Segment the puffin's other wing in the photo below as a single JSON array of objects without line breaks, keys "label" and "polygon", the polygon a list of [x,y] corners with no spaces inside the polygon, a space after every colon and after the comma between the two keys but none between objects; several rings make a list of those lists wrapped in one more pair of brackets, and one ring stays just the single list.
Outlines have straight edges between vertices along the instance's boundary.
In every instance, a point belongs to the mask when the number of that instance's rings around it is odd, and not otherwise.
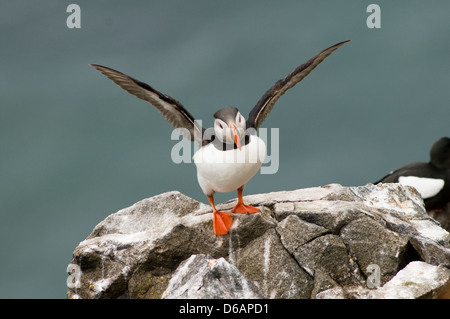
[{"label": "puffin's other wing", "polygon": [[322,51],[318,54],[310,59],[305,63],[298,67],[284,78],[276,82],[273,87],[266,92],[251,111],[247,123],[247,127],[253,127],[256,129],[260,126],[266,117],[270,113],[276,102],[286,91],[294,86],[304,78],[318,65],[327,57],[338,48],[351,40],[347,40],[332,46]]},{"label": "puffin's other wing", "polygon": [[148,102],[158,109],[163,116],[173,127],[177,128],[184,137],[192,141],[196,141],[202,144],[207,141],[203,141],[203,132],[206,131],[196,123],[194,117],[185,109],[181,103],[171,97],[156,90],[149,85],[139,81],[127,75],[113,69],[103,66],[95,64],[90,64],[122,88],[137,97]]}]

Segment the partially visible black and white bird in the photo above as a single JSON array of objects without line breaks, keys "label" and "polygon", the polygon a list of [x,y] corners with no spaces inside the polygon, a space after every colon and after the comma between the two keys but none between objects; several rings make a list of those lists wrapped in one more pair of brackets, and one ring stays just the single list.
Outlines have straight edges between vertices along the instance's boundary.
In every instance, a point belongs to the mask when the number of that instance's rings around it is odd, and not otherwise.
[{"label": "partially visible black and white bird", "polygon": [[247,120],[243,116],[236,107],[226,107],[214,113],[214,126],[212,134],[205,134],[206,132],[180,102],[169,96],[158,91],[149,85],[113,69],[95,64],[90,64],[125,90],[139,98],[148,102],[158,109],[163,116],[171,125],[180,130],[184,137],[199,143],[200,149],[192,156],[197,167],[197,177],[201,188],[211,204],[213,212],[213,230],[216,235],[224,235],[228,233],[232,223],[232,214],[228,212],[222,212],[217,210],[214,204],[214,193],[219,192],[229,192],[237,190],[238,196],[238,202],[230,211],[234,213],[249,214],[260,212],[258,208],[243,204],[243,187],[257,172],[263,163],[266,153],[265,142],[256,135],[256,131],[273,108],[276,102],[286,91],[294,86],[304,78],[318,65],[333,52],[348,41],[344,41],[322,51],[295,69],[284,78],[276,82],[262,97],[251,111]]},{"label": "partially visible black and white bird", "polygon": [[424,201],[425,207],[428,211],[442,211],[450,201],[450,137],[442,137],[433,144],[430,151],[430,162],[414,162],[401,167],[393,171],[376,183],[398,183],[414,187],[421,195]]}]

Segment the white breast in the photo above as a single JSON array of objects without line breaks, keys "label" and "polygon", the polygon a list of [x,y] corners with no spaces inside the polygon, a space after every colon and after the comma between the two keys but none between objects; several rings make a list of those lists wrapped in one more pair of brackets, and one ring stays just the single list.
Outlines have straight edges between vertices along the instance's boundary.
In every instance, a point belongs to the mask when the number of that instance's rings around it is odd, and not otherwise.
[{"label": "white breast", "polygon": [[429,198],[434,196],[438,194],[444,186],[445,183],[444,180],[440,179],[427,178],[414,176],[402,176],[398,179],[400,184],[411,186],[415,188],[421,195],[423,199]]},{"label": "white breast", "polygon": [[264,141],[255,135],[251,135],[249,144],[242,146],[241,150],[236,149],[223,151],[218,149],[211,143],[201,148],[194,154],[193,158],[197,168],[197,175],[200,186],[206,195],[211,195],[215,192],[230,192],[246,184],[257,172],[261,166],[265,158],[266,152],[266,147]]}]

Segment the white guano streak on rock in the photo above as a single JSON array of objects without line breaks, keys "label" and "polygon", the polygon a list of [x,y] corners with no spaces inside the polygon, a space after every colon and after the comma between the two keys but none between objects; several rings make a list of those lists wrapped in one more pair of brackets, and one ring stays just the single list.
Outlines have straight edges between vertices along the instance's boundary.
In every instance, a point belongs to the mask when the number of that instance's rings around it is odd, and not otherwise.
[{"label": "white guano streak on rock", "polygon": [[267,283],[269,270],[270,264],[270,250],[271,242],[271,238],[270,236],[266,239],[264,247],[264,269],[263,267],[264,273],[264,287],[266,295],[267,295],[268,291],[268,285]]},{"label": "white guano streak on rock", "polygon": [[[229,250],[228,252],[230,263],[235,266],[237,265],[239,258],[240,247],[240,243],[239,234],[236,232],[231,231],[229,234]],[[236,238],[237,245],[238,246],[234,248],[232,239],[233,237]]]}]

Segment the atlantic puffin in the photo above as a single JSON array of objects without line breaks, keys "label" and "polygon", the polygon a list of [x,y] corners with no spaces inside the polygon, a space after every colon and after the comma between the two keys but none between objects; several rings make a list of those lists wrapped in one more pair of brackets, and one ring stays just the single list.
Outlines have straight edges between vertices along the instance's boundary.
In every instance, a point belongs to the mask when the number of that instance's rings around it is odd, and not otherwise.
[{"label": "atlantic puffin", "polygon": [[[213,211],[213,232],[219,236],[228,234],[232,224],[233,213],[244,214],[253,214],[261,211],[257,208],[243,203],[243,187],[257,172],[265,159],[266,149],[264,141],[257,136],[256,132],[274,106],[277,100],[289,89],[296,85],[327,57],[349,40],[332,46],[322,51],[295,69],[284,78],[278,81],[264,94],[251,111],[246,120],[237,108],[228,106],[214,113],[214,128],[205,130],[178,100],[160,92],[149,85],[111,68],[96,64],[90,64],[95,68],[125,90],[139,98],[148,102],[158,109],[162,116],[187,139],[198,142],[200,147],[193,157],[194,162],[197,168],[197,176],[200,187],[208,199]],[[231,209],[231,213],[217,210],[214,203],[214,193],[219,192],[229,192],[237,190],[238,198],[237,204]]]},{"label": "atlantic puffin", "polygon": [[414,187],[421,195],[424,201],[425,207],[427,211],[442,211],[450,201],[450,137],[442,137],[433,144],[430,151],[430,162],[414,162],[401,167],[393,171],[376,183],[397,183]]}]

